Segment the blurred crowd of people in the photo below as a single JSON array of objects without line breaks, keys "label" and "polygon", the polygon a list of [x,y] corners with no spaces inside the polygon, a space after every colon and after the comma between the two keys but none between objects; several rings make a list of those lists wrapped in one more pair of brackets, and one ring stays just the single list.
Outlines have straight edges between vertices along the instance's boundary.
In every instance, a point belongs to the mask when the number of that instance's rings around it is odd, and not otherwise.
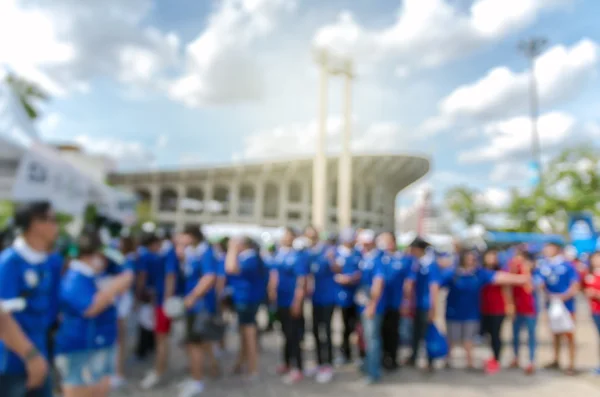
[{"label": "blurred crowd of people", "polygon": [[[198,225],[174,234],[146,225],[137,233],[123,232],[112,238],[95,227],[85,228],[68,249],[57,250],[58,226],[50,203],[38,202],[20,206],[14,220],[20,232],[0,255],[0,338],[0,381],[3,397],[49,397],[54,389],[46,363],[56,370],[61,392],[65,397],[103,396],[127,383],[125,364],[130,352],[139,360],[154,359],[153,368],[138,385],[148,391],[165,381],[174,322],[185,323],[184,347],[188,358],[189,378],[182,384],[181,397],[191,397],[204,392],[205,367],[214,375],[220,371],[219,354],[226,346],[228,321],[236,321],[240,341],[233,373],[252,383],[260,379],[258,334],[276,330],[282,334],[281,365],[275,369],[285,383],[295,384],[309,378],[321,384],[333,381],[337,367],[356,363],[367,384],[378,383],[385,371],[394,371],[403,366],[417,367],[424,358],[424,369],[433,373],[440,359],[448,369],[456,365],[452,357],[456,349],[464,348],[467,370],[481,370],[491,375],[501,370],[503,324],[510,321],[513,332],[510,366],[531,375],[535,372],[538,315],[546,308],[553,319],[562,310],[569,315],[566,325],[549,324],[554,336],[554,359],[544,367],[575,374],[575,298],[582,292],[589,298],[591,312],[600,335],[600,254],[569,258],[559,243],[549,243],[537,254],[521,246],[483,251],[457,247],[454,253],[439,253],[419,236],[407,248],[398,248],[394,233],[346,229],[335,235],[323,235],[311,225],[300,232],[287,227],[280,241],[268,247],[246,236],[224,236],[210,243]],[[444,329],[446,348],[442,356],[421,352],[423,344],[428,347],[429,329],[436,324]],[[481,366],[474,358],[474,348],[482,341],[489,341],[489,356]],[[337,310],[342,320],[341,346],[334,346],[332,320]],[[314,366],[306,367],[305,335],[314,337]],[[566,341],[570,358],[564,367],[559,363],[561,340]],[[521,361],[521,331],[527,330],[528,359]],[[256,316],[263,309],[269,322],[259,329]],[[138,335],[128,335],[128,322],[134,317]],[[409,355],[400,356],[402,339],[407,342]],[[445,324],[439,322],[444,312]],[[135,338],[135,346],[127,346]]]}]

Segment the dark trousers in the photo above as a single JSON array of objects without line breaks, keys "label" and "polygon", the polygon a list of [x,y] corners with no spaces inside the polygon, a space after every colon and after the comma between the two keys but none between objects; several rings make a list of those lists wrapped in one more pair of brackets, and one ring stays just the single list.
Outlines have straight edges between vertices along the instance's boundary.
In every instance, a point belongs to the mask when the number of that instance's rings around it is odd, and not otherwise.
[{"label": "dark trousers", "polygon": [[301,342],[303,338],[304,326],[304,321],[303,317],[296,318],[291,316],[291,308],[280,308],[277,313],[282,329],[284,337],[283,359],[286,366],[295,368],[299,370],[303,370],[303,364]]},{"label": "dark trousers", "polygon": [[384,315],[382,325],[382,336],[383,358],[383,366],[385,369],[392,370],[398,368],[398,364],[397,359],[399,343],[399,334],[400,314],[398,310],[387,310]]},{"label": "dark trousers", "polygon": [[500,359],[502,347],[501,332],[502,326],[504,319],[505,315],[483,315],[482,318],[481,324],[484,334],[489,334],[490,342],[494,357],[496,361],[499,361]]},{"label": "dark trousers", "polygon": [[313,315],[312,319],[313,333],[316,345],[317,361],[319,366],[333,364],[333,353],[332,332],[331,323],[334,310],[334,306],[332,305],[321,306],[313,305]]},{"label": "dark trousers", "polygon": [[[352,351],[350,343],[350,337],[352,333],[356,331],[356,328],[360,320],[358,316],[357,306],[353,305],[345,308],[341,308],[344,328],[343,332],[343,336],[341,352],[342,352],[344,358],[349,362],[352,358]],[[365,357],[365,352],[361,350],[360,353],[360,357]]]},{"label": "dark trousers", "polygon": [[136,357],[141,360],[145,358],[154,351],[155,347],[155,336],[153,330],[148,330],[138,325],[138,337],[136,349]]},{"label": "dark trousers", "polygon": [[[429,310],[417,309],[415,313],[413,328],[412,347],[412,354],[410,359],[410,363],[414,365],[418,358],[421,343],[425,338],[427,328],[429,321]],[[428,356],[428,361],[430,366],[432,365],[433,361]]]}]

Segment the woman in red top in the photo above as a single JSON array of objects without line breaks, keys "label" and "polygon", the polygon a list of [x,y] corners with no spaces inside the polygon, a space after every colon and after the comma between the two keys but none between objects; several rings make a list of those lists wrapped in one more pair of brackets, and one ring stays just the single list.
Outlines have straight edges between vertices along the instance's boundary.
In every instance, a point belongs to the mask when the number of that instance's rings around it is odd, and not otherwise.
[{"label": "woman in red top", "polygon": [[[519,368],[519,362],[520,334],[523,328],[526,328],[528,333],[529,363],[524,372],[529,375],[535,373],[535,355],[536,347],[537,304],[535,291],[532,283],[524,286],[516,286],[512,288],[512,296],[515,308],[515,316],[513,322],[513,344],[514,358],[510,368]],[[533,255],[527,252],[519,251],[511,262],[510,267],[512,273],[531,276],[533,269],[535,260]]]},{"label": "woman in red top", "polygon": [[[590,306],[595,324],[598,330],[599,335],[600,337],[600,252],[594,252],[590,258],[590,271],[583,281],[585,294],[590,300]],[[598,375],[600,375],[600,366],[593,371]]]},{"label": "woman in red top", "polygon": [[[484,368],[486,373],[493,374],[500,370],[500,356],[502,347],[501,334],[502,324],[507,313],[512,314],[514,310],[511,304],[512,298],[509,293],[511,291],[505,287],[498,285],[489,284],[482,289],[481,296],[481,308],[482,320],[481,325],[484,334],[489,334],[493,354],[493,358],[487,361]],[[483,261],[483,265],[486,269],[495,270],[500,270],[500,265],[497,250],[489,250],[484,254]]]}]

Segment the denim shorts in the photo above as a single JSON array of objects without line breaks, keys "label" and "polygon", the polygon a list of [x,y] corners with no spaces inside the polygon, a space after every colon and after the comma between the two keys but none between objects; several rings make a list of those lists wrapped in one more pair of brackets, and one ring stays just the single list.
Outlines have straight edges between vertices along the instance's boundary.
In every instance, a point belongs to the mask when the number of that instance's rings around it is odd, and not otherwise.
[{"label": "denim shorts", "polygon": [[259,303],[246,303],[242,304],[238,302],[235,307],[238,319],[238,324],[243,326],[252,325],[256,325],[256,317],[259,307]]},{"label": "denim shorts", "polygon": [[72,387],[89,386],[95,385],[102,381],[105,377],[109,377],[115,373],[116,350],[114,346],[100,349],[80,351],[57,355],[55,359],[55,364],[61,376],[63,385]]}]

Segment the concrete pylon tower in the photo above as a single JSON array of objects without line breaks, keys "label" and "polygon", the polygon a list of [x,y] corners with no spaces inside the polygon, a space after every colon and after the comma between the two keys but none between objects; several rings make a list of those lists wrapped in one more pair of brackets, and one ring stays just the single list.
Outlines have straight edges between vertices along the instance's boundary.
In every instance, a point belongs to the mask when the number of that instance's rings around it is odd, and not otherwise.
[{"label": "concrete pylon tower", "polygon": [[352,84],[353,76],[352,63],[348,60],[344,67],[340,72],[344,77],[345,81],[344,87],[344,130],[342,136],[342,140],[341,151],[338,164],[338,207],[337,212],[338,224],[340,228],[347,228],[352,226],[352,166],[351,143],[352,121]]},{"label": "concrete pylon tower", "polygon": [[327,162],[326,151],[327,129],[328,107],[328,86],[329,70],[327,53],[325,51],[317,52],[316,60],[320,68],[319,97],[318,110],[319,116],[316,151],[313,163],[312,216],[312,224],[320,230],[325,230],[327,227]]}]

